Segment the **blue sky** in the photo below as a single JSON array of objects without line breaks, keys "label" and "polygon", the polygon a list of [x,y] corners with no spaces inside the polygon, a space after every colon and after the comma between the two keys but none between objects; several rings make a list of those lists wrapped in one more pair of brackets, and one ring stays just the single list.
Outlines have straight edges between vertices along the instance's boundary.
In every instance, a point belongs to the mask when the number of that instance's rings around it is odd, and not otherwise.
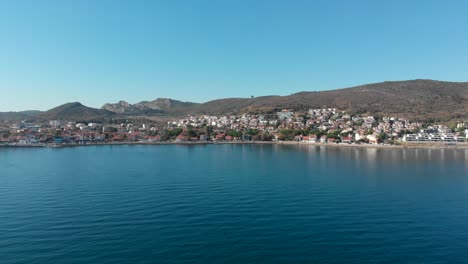
[{"label": "blue sky", "polygon": [[0,0],[0,111],[35,109],[44,110],[66,102],[79,101],[86,105],[98,107],[105,103],[124,99],[132,103],[163,97],[199,102],[226,97],[245,97],[275,94],[284,95],[306,90],[327,90],[374,82],[423,78],[453,81],[468,81],[468,28],[468,1],[333,1],[329,0],[319,1],[218,1],[189,0],[147,1],[84,1],[74,0],[42,1]]}]

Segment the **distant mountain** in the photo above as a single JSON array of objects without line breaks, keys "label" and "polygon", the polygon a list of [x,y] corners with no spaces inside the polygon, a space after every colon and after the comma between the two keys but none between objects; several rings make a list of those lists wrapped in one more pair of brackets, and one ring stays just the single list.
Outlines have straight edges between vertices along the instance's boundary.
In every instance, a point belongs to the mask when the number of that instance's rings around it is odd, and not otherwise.
[{"label": "distant mountain", "polygon": [[114,104],[110,103],[103,105],[102,109],[105,110],[119,114],[131,114],[136,112],[140,110],[139,109],[133,105],[130,104],[125,101],[119,101],[119,102]]},{"label": "distant mountain", "polygon": [[407,81],[383,82],[342,89],[316,92],[302,92],[286,96],[268,96],[253,98],[230,98],[215,100],[200,104],[180,101],[166,98],[160,98],[153,101],[145,101],[135,104],[130,104],[124,101],[113,104],[106,104],[100,109],[90,108],[78,103],[68,103],[45,112],[14,112],[0,113],[0,120],[36,119],[49,120],[55,119],[70,120],[103,120],[107,118],[143,118],[152,116],[175,117],[191,114],[217,114],[258,113],[271,113],[285,108],[297,111],[305,111],[311,108],[334,107],[354,113],[365,113],[381,115],[405,117],[417,121],[429,121],[444,122],[454,120],[468,120],[468,82],[447,82],[428,80],[412,80]]},{"label": "distant mountain", "polygon": [[152,101],[143,101],[136,104],[130,104],[124,101],[113,104],[108,103],[103,106],[102,109],[119,114],[131,115],[158,114],[160,115],[165,114],[169,114],[188,110],[197,105],[196,103],[187,102],[183,102],[171,99],[165,98],[159,98]]},{"label": "distant mountain", "polygon": [[67,120],[84,121],[101,120],[115,115],[115,113],[106,110],[98,109],[87,107],[78,102],[68,103],[54,108],[47,111],[43,112],[36,116],[36,119],[51,120]]},{"label": "distant mountain", "polygon": [[12,112],[0,112],[0,120],[22,120],[29,119],[32,117],[34,117],[41,113],[41,111],[28,110],[30,111]]}]

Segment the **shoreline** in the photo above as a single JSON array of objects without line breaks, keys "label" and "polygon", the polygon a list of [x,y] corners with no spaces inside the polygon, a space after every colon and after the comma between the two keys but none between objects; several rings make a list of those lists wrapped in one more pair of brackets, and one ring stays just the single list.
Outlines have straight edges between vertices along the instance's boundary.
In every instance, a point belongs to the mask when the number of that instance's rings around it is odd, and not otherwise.
[{"label": "shoreline", "polygon": [[228,142],[225,141],[221,142],[112,142],[98,143],[76,144],[0,144],[0,148],[60,148],[81,147],[100,146],[147,145],[210,145],[242,144],[267,145],[286,145],[309,146],[341,147],[348,148],[368,148],[391,149],[468,149],[468,142],[464,143],[457,143],[453,144],[440,142],[420,143],[404,143],[397,145],[366,144],[331,143],[293,142],[295,141],[234,141]]}]

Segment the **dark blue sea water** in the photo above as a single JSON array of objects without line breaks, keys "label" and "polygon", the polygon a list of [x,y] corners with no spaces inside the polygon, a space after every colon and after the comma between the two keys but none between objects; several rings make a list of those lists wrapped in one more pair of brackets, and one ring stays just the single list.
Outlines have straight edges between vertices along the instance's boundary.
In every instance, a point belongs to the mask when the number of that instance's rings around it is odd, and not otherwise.
[{"label": "dark blue sea water", "polygon": [[302,263],[468,263],[468,150],[398,150],[342,148],[306,146],[250,145],[171,146],[107,146],[52,149],[26,149],[0,148],[0,263]]}]

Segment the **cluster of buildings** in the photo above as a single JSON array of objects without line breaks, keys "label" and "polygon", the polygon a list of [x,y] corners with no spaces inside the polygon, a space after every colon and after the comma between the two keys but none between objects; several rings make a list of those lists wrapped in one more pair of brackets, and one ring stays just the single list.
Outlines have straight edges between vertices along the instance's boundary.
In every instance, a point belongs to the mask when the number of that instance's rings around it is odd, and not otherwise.
[{"label": "cluster of buildings", "polygon": [[344,143],[377,144],[381,143],[394,144],[404,142],[445,142],[458,143],[467,141],[468,127],[464,122],[460,122],[453,128],[443,125],[436,125],[425,127],[420,123],[410,121],[404,118],[353,114],[334,108],[322,108],[312,109],[306,112],[297,112],[287,109],[274,113],[262,114],[224,115],[223,116],[209,115],[189,116],[180,119],[167,121],[164,125],[142,123],[136,124],[130,121],[118,124],[80,123],[70,121],[52,120],[47,123],[34,123],[22,122],[18,123],[0,122],[0,144],[18,144],[22,145],[41,144],[79,144],[117,142],[159,142],[163,141],[176,142],[241,141],[295,141],[315,143]]},{"label": "cluster of buildings", "polygon": [[[353,115],[334,108],[323,108],[321,109],[311,109],[305,113],[295,112],[285,109],[274,114],[244,114],[240,116],[233,115],[229,116],[213,116],[209,115],[191,116],[181,119],[167,122],[165,129],[201,129],[209,127],[222,131],[240,131],[245,138],[245,133],[251,136],[248,132],[254,130],[263,135],[268,134],[272,140],[290,140],[317,143],[369,143],[373,144],[403,142],[429,142],[418,135],[428,134],[432,142],[467,142],[468,127],[463,122],[459,122],[456,128],[452,129],[444,125],[437,125],[424,128],[421,123],[412,122],[405,118],[391,117],[384,117],[380,118],[369,115]],[[234,140],[237,138],[228,136],[227,140]],[[290,134],[285,137],[285,133]]]},{"label": "cluster of buildings", "polygon": [[[420,129],[419,133],[409,134],[405,134],[402,139],[403,142],[462,142],[466,142],[468,138],[468,131],[467,127],[464,122],[459,122],[455,130],[459,133],[453,133],[451,129],[443,126],[430,126],[425,129]],[[459,132],[463,131],[463,133]]]}]

